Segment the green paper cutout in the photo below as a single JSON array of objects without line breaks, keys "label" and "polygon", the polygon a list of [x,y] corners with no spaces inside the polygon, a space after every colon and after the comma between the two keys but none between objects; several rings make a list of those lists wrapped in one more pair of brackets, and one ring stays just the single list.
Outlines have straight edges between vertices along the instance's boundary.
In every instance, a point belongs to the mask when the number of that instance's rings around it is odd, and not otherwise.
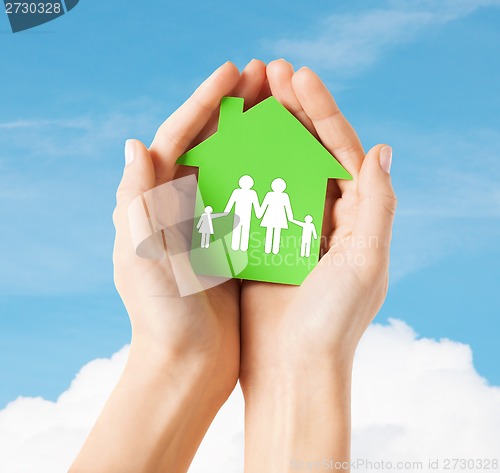
[{"label": "green paper cutout", "polygon": [[[306,128],[283,106],[274,97],[270,97],[245,112],[243,98],[225,97],[221,100],[218,130],[209,138],[184,154],[177,160],[178,164],[199,167],[198,184],[202,201],[196,201],[192,241],[191,264],[197,274],[220,276],[288,284],[300,285],[318,261],[327,183],[328,178],[349,179],[353,178]],[[245,241],[249,227],[248,248]],[[309,249],[305,244],[310,241]]]}]

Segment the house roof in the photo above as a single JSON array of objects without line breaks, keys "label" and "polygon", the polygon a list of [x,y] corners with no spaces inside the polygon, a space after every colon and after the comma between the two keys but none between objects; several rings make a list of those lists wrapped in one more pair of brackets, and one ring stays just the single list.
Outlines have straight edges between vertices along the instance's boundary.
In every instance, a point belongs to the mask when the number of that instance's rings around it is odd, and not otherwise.
[{"label": "house roof", "polygon": [[314,174],[321,178],[353,179],[352,177],[319,141],[302,125],[300,121],[273,97],[271,96],[243,113],[244,99],[235,97],[224,97],[221,102],[218,131],[206,140],[187,152],[178,159],[176,163],[201,168],[210,165],[222,165],[234,159],[236,154],[240,154],[242,159],[251,159],[253,164],[260,160],[262,164],[277,163],[286,168],[295,165],[308,168],[308,175],[314,169]]}]

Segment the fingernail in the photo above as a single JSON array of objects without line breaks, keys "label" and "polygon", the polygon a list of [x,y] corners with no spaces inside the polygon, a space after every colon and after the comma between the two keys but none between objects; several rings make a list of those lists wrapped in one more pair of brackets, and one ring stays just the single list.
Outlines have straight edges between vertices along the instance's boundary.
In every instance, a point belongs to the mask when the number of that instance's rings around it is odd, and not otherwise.
[{"label": "fingernail", "polygon": [[392,162],[392,147],[387,145],[380,150],[379,159],[380,165],[383,170],[390,175],[390,171]]},{"label": "fingernail", "polygon": [[231,64],[233,63],[229,60],[228,60],[213,71],[207,79],[209,79],[218,74],[220,70],[221,70],[229,64]]},{"label": "fingernail", "polygon": [[211,77],[216,74],[219,70],[223,68],[228,64],[231,62],[229,61],[227,61],[225,62],[219,66],[213,71],[209,77]]},{"label": "fingernail", "polygon": [[134,151],[135,147],[133,142],[134,141],[130,139],[126,141],[125,146],[125,164],[126,166],[130,164],[134,161],[135,155]]}]

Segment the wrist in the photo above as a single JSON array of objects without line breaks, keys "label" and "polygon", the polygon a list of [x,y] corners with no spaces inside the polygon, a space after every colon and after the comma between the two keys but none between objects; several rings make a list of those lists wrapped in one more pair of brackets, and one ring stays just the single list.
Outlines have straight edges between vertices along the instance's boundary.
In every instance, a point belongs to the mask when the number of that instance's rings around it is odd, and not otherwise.
[{"label": "wrist", "polygon": [[207,396],[222,404],[233,390],[238,378],[239,359],[229,364],[221,354],[215,353],[210,354],[187,350],[182,352],[166,350],[155,345],[148,340],[133,335],[125,372],[135,379],[142,379],[146,382],[155,383],[160,386],[164,384],[172,385],[172,383],[194,390],[203,389]]},{"label": "wrist", "polygon": [[[245,433],[247,454],[245,471],[266,473],[276,471],[288,472],[296,470],[296,465],[327,460],[348,462],[350,453],[350,421],[351,367],[348,363],[328,369],[311,366],[310,370],[269,370],[251,378],[242,377],[241,381],[245,402],[246,429]],[[261,439],[263,431],[267,432],[265,441]]]},{"label": "wrist", "polygon": [[[186,357],[166,357],[152,347],[144,346],[136,337],[131,345],[126,366],[101,415],[71,471],[109,472],[114,471],[150,471],[154,464],[154,471],[186,472],[196,450],[212,420],[229,393],[212,380],[216,377],[216,365],[200,358],[196,360]],[[113,442],[108,442],[111,430],[113,434]],[[101,452],[98,456],[94,455],[95,450]],[[148,444],[148,449],[139,447]],[[129,449],[130,444],[138,448]]]},{"label": "wrist", "polygon": [[352,362],[347,361],[336,364],[329,363],[312,365],[308,367],[300,368],[294,366],[270,366],[253,371],[243,370],[240,376],[240,381],[246,402],[251,404],[267,400],[284,401],[290,404],[297,403],[301,405],[306,401],[321,397],[323,393],[333,394],[337,396],[350,391],[352,375]]},{"label": "wrist", "polygon": [[314,385],[319,381],[348,380],[351,376],[355,350],[345,346],[336,350],[332,350],[328,348],[307,350],[303,348],[291,350],[289,344],[283,347],[279,343],[272,346],[265,344],[258,350],[248,347],[243,350],[240,372],[240,381],[242,385],[243,392],[254,393],[270,389],[284,389],[289,386],[309,384]]}]

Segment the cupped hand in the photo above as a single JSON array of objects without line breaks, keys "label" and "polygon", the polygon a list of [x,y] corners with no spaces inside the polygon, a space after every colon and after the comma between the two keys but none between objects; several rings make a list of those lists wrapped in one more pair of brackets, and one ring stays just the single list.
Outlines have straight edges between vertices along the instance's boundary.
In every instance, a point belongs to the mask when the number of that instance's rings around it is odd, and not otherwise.
[{"label": "cupped hand", "polygon": [[355,349],[362,335],[382,305],[387,291],[390,240],[396,200],[391,183],[390,166],[392,151],[389,146],[377,145],[366,154],[354,130],[340,111],[335,101],[316,74],[306,67],[294,72],[292,66],[284,60],[270,62],[267,68],[267,78],[271,93],[308,128],[352,175],[352,180],[329,181],[322,235],[322,259],[300,287],[248,281],[243,282],[241,299],[242,315],[242,356],[240,378],[245,395],[253,390],[260,379],[275,379],[288,371],[308,372],[343,365],[349,373]]},{"label": "cupped hand", "polygon": [[114,256],[115,283],[129,314],[132,327],[132,341],[131,350],[147,353],[160,360],[192,361],[204,370],[208,364],[215,366],[213,384],[222,386],[226,394],[235,386],[239,371],[239,323],[240,283],[234,280],[200,293],[185,297],[180,296],[168,256],[157,260],[144,259],[137,256],[132,243],[128,214],[129,204],[139,196],[153,188],[177,178],[187,171],[174,164],[180,155],[215,131],[220,100],[225,95],[243,96],[247,105],[253,105],[265,81],[265,64],[255,60],[250,62],[241,74],[233,64],[226,63],[214,72],[177,111],[161,125],[149,150],[139,141],[129,140],[126,145],[126,164],[123,177],[117,192],[117,204],[114,214],[116,233]]}]

